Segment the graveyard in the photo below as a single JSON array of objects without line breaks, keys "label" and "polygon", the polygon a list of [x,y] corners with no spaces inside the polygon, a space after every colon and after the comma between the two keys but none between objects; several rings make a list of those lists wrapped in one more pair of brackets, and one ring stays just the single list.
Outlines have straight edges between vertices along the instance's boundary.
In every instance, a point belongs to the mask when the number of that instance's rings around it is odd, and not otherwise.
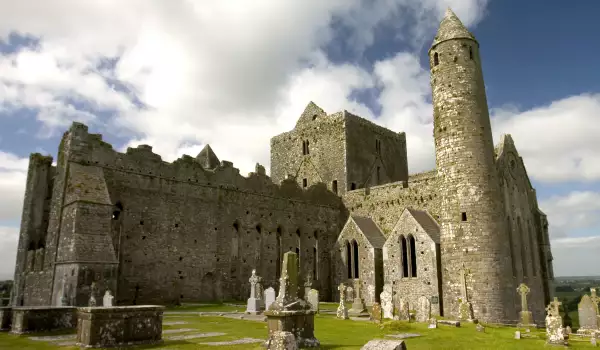
[{"label": "graveyard", "polygon": [[547,306],[544,324],[536,323],[528,309],[530,288],[522,283],[515,291],[521,298],[520,322],[515,326],[479,323],[474,317],[468,301],[461,301],[458,319],[445,318],[432,312],[431,304],[427,298],[417,305],[411,305],[394,297],[389,284],[376,300],[365,299],[365,294],[342,283],[338,286],[339,302],[319,302],[319,292],[299,284],[298,256],[291,251],[284,255],[278,292],[272,286],[263,291],[262,278],[253,270],[249,279],[250,293],[247,303],[189,303],[173,307],[149,305],[119,306],[113,305],[113,296],[108,290],[99,302],[92,291],[88,307],[10,307],[0,308],[0,329],[11,331],[0,333],[0,349],[70,349],[83,347],[108,348],[128,346],[157,349],[251,349],[292,350],[300,348],[386,350],[413,349],[536,349],[547,344],[577,348],[596,347],[599,333],[598,297],[594,288],[590,288],[590,295],[584,295],[578,307],[579,329],[564,328],[560,302],[557,297]]}]

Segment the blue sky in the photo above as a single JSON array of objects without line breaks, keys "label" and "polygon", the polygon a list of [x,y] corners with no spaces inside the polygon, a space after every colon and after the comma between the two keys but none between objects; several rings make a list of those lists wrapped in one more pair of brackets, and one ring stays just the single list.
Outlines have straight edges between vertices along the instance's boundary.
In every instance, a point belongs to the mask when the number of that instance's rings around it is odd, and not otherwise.
[{"label": "blue sky", "polygon": [[[146,142],[168,161],[185,154],[194,155],[208,142],[220,158],[230,160],[245,173],[253,170],[255,162],[269,165],[269,137],[292,128],[303,108],[311,99],[330,113],[344,108],[394,130],[407,132],[411,173],[431,169],[434,165],[427,51],[444,12],[449,4],[480,41],[485,79],[496,141],[501,133],[511,133],[528,168],[542,210],[549,215],[556,275],[600,274],[595,254],[600,248],[600,168],[599,164],[600,70],[593,68],[594,58],[599,56],[594,15],[600,12],[600,2],[586,1],[570,7],[560,0],[466,0],[390,1],[342,0],[277,3],[259,2],[252,8],[237,1],[195,7],[184,0],[152,3],[134,1],[122,6],[115,0],[108,0],[104,6],[57,0],[42,3],[26,0],[0,6],[0,191],[7,194],[0,204],[0,238],[6,258],[0,278],[11,275],[28,154],[34,151],[55,155],[60,137],[73,120],[83,121],[118,149]],[[33,3],[41,11],[30,12]]]}]

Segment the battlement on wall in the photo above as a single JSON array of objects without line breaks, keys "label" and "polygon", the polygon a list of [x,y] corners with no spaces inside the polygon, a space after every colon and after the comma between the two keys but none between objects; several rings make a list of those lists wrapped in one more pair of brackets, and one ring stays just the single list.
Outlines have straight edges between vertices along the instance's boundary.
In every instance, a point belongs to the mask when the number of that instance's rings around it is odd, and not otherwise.
[{"label": "battlement on wall", "polygon": [[275,184],[266,173],[265,167],[257,163],[254,172],[250,172],[247,176],[242,176],[237,168],[228,160],[219,161],[207,144],[211,155],[207,156],[205,150],[196,157],[184,155],[172,162],[164,161],[159,154],[154,153],[151,145],[140,145],[136,147],[129,147],[124,154],[114,150],[112,145],[103,141],[101,134],[90,134],[86,125],[79,123],[73,123],[63,139],[59,153],[63,150],[65,139],[70,137],[68,148],[68,161],[90,166],[96,166],[110,170],[128,173],[134,176],[145,176],[178,183],[187,183],[199,186],[209,186],[229,190],[253,193],[282,198],[311,202],[317,205],[332,206],[339,206],[340,198],[328,190],[326,184],[315,184],[307,188],[302,188],[292,179],[286,180],[279,184]]}]

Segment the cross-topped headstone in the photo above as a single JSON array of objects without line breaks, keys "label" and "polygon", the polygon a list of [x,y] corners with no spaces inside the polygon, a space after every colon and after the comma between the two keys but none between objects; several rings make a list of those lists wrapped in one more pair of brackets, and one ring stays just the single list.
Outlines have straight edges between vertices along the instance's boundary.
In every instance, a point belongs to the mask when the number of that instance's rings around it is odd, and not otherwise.
[{"label": "cross-topped headstone", "polygon": [[251,289],[250,298],[256,299],[254,298],[258,297],[256,295],[256,286],[260,281],[259,275],[258,277],[256,274],[256,269],[254,269],[253,268],[251,278],[250,276],[249,281],[251,285]]},{"label": "cross-topped headstone", "polygon": [[521,298],[521,311],[528,311],[527,300],[527,295],[530,291],[529,287],[523,283],[521,283],[517,289],[517,292],[520,294]]},{"label": "cross-topped headstone", "polygon": [[338,287],[338,291],[340,292],[340,303],[343,301],[341,300],[345,301],[346,287],[342,282]]},{"label": "cross-topped headstone", "polygon": [[548,316],[560,316],[560,305],[562,305],[562,304],[558,299],[557,297],[554,297],[554,300],[551,302],[550,303],[546,309],[548,313]]}]

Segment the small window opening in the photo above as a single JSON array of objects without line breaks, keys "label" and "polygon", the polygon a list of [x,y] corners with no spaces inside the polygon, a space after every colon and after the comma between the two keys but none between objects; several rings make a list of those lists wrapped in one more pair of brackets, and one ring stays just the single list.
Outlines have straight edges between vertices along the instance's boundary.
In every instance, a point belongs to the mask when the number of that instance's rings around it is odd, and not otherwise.
[{"label": "small window opening", "polygon": [[308,140],[304,141],[306,142],[306,153],[307,155],[310,154],[309,147],[309,142]]},{"label": "small window opening", "polygon": [[356,185],[353,181],[353,183],[351,183],[351,190],[355,190],[356,189]]},{"label": "small window opening", "polygon": [[437,52],[435,53],[434,54],[434,66],[438,66],[439,64],[439,56]]},{"label": "small window opening", "polygon": [[239,225],[236,221],[233,225],[234,229],[237,231],[239,231]]},{"label": "small window opening", "polygon": [[332,191],[336,194],[338,194],[338,185],[337,180],[333,180],[332,185]]},{"label": "small window opening", "polygon": [[296,230],[296,234],[299,238],[301,234],[300,229],[298,229]]},{"label": "small window opening", "polygon": [[467,216],[466,212],[462,212],[461,217],[462,221],[465,222],[467,221]]},{"label": "small window opening", "polygon": [[305,177],[302,181],[303,187],[306,188],[307,186],[307,180]]},{"label": "small window opening", "polygon": [[469,56],[470,60],[473,60],[473,54],[472,47],[469,47]]},{"label": "small window opening", "polygon": [[312,119],[313,121],[317,119],[317,115],[316,114],[312,116]]},{"label": "small window opening", "polygon": [[380,182],[380,167],[378,166],[376,170],[377,171],[376,174],[376,181],[378,185]]},{"label": "small window opening", "polygon": [[115,210],[114,212],[113,210],[112,219],[114,220],[118,220],[121,212],[119,210]]},{"label": "small window opening", "polygon": [[257,225],[256,226],[256,231],[260,234],[262,230],[261,225],[259,224]]},{"label": "small window opening", "polygon": [[302,141],[302,154],[304,155],[308,154],[306,152],[306,141]]}]

